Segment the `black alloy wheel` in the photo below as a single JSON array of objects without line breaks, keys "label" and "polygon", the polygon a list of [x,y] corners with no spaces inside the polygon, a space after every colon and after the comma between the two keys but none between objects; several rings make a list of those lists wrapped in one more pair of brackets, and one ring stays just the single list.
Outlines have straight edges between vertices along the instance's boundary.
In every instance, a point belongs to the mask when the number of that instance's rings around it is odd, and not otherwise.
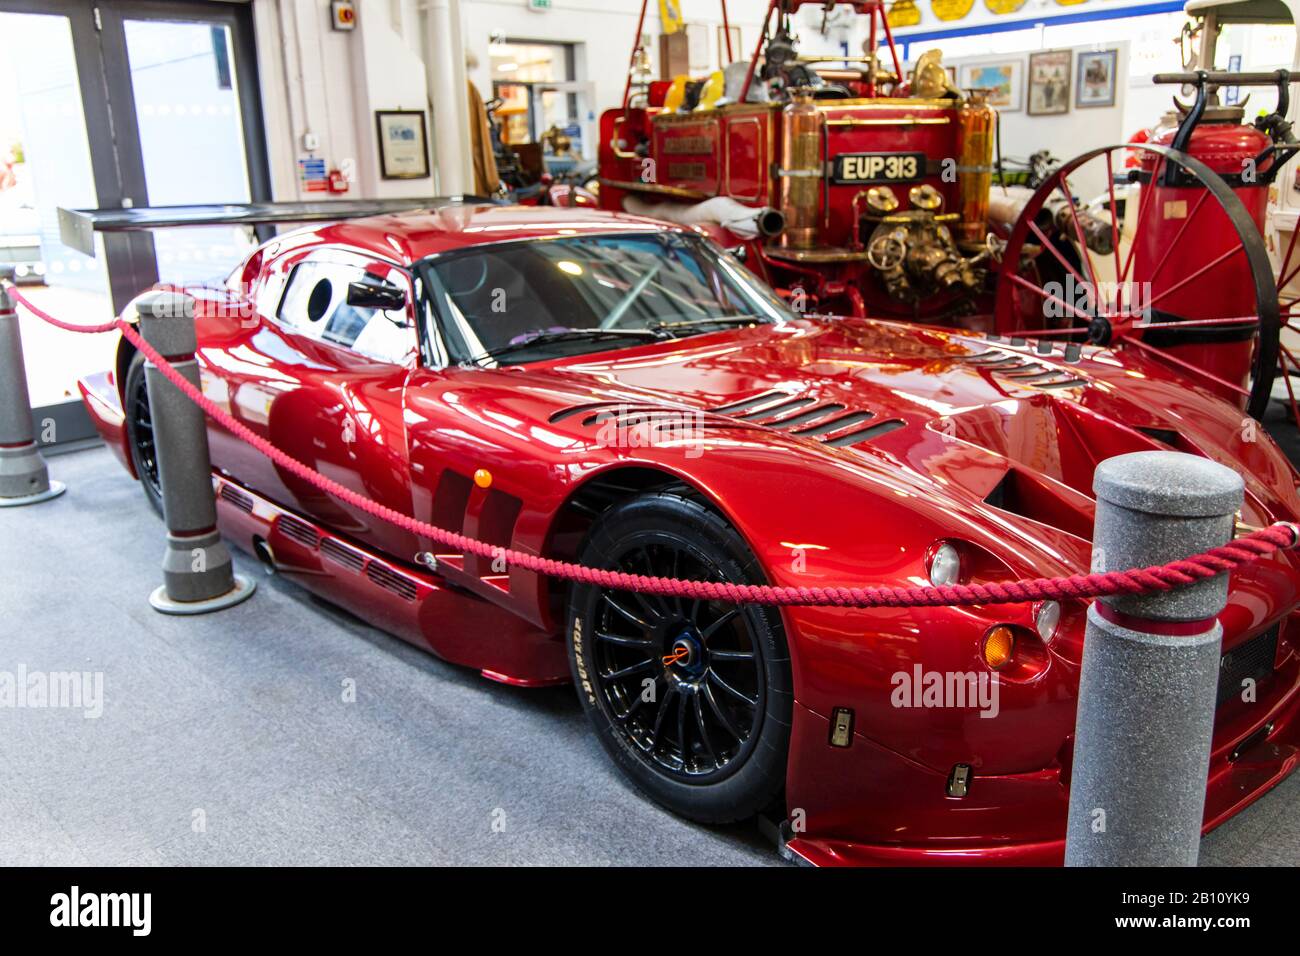
[{"label": "black alloy wheel", "polygon": [[145,358],[141,353],[135,353],[129,366],[123,391],[123,403],[129,448],[133,466],[139,478],[147,499],[155,512],[162,517],[162,496],[151,415],[145,375]]},{"label": "black alloy wheel", "polygon": [[[569,619],[570,659],[582,703],[604,746],[638,787],[674,811],[701,822],[720,823],[746,818],[770,806],[783,786],[792,706],[792,692],[788,652],[779,613],[771,609],[686,598],[660,597],[580,585],[573,588]],[[583,549],[581,563],[653,576],[763,584],[757,562],[739,535],[721,517],[690,496],[672,491],[645,494],[609,510],[596,522]]]}]

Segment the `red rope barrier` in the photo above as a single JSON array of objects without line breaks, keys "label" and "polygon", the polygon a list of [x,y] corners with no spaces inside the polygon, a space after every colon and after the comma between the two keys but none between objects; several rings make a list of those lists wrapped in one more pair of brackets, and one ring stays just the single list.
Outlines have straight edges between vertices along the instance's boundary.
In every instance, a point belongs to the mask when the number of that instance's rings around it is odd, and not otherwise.
[{"label": "red rope barrier", "polygon": [[6,282],[4,286],[11,298],[24,307],[35,316],[50,325],[70,332],[97,334],[111,331],[118,328],[118,320],[98,325],[89,326],[67,323],[57,319],[40,309],[19,293],[15,286]]},{"label": "red rope barrier", "polygon": [[[1300,543],[1300,528],[1281,522],[1184,560],[1138,569],[983,584],[901,587],[791,587],[673,579],[594,568],[507,549],[426,523],[369,499],[323,475],[274,446],[206,397],[168,363],[127,321],[120,319],[104,326],[88,327],[51,322],[70,331],[98,332],[117,328],[167,379],[217,423],[286,470],[376,518],[460,552],[498,560],[546,576],[602,587],[664,596],[777,606],[898,607],[987,605],[1045,600],[1064,600],[1165,591],[1216,576]],[[31,310],[30,304],[8,286],[17,301]],[[49,320],[42,312],[31,309],[40,318]]]}]

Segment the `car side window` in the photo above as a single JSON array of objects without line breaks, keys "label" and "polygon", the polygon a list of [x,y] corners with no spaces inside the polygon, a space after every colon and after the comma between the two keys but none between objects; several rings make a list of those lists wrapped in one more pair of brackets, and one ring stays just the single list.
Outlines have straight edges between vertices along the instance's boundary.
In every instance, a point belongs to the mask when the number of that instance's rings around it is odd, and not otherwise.
[{"label": "car side window", "polygon": [[293,267],[276,313],[280,323],[305,336],[346,348],[372,359],[389,364],[406,364],[415,354],[417,344],[415,330],[406,308],[382,309],[349,305],[347,301],[348,287],[353,283],[381,286],[387,283],[409,292],[409,280],[399,269],[384,263],[376,263],[366,266],[325,258],[308,257]]}]

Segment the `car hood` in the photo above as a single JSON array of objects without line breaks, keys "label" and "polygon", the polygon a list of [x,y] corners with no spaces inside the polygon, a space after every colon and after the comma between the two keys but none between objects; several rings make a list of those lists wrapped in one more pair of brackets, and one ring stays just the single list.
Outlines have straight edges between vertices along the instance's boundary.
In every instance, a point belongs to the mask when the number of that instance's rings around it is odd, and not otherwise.
[{"label": "car hood", "polygon": [[1241,473],[1247,485],[1246,521],[1293,520],[1297,503],[1293,469],[1268,436],[1239,410],[1138,352],[1008,339],[904,324],[850,319],[804,319],[781,326],[758,326],[530,366],[527,373],[556,400],[549,423],[582,434],[614,420],[641,421],[688,412],[704,428],[758,434],[795,454],[846,461],[908,481],[959,509],[994,510],[1031,536],[1038,526],[1086,539],[1091,537],[1093,472],[1100,460],[1126,452],[1170,448],[1215,459]]}]

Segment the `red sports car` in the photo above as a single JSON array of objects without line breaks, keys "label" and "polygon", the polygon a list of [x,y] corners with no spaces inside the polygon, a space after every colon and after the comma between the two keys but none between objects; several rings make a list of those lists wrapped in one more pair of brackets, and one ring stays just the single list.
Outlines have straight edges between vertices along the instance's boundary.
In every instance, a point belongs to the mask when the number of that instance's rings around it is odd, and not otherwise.
[{"label": "red sports car", "polygon": [[[794,585],[943,583],[1063,575],[1089,569],[1094,466],[1117,453],[1170,448],[1207,456],[1239,470],[1247,484],[1243,521],[1254,526],[1300,517],[1295,473],[1273,442],[1238,410],[1133,351],[1008,340],[903,324],[795,314],[729,255],[693,230],[592,210],[454,206],[295,231],[262,245],[218,290],[196,290],[203,392],[283,450],[343,485],[413,517],[504,547],[598,566],[676,577]],[[517,568],[439,549],[287,474],[219,427],[209,426],[221,525],[226,537],[321,596],[441,657],[512,685],[574,683],[597,738],[637,787],[680,815],[712,823],[777,811],[789,850],[811,863],[966,861],[1051,864],[1062,861],[1084,605],[859,610],[738,606],[565,585]],[[1294,769],[1300,737],[1300,568],[1284,553],[1234,573],[1224,622],[1224,669],[1204,825],[1209,829],[1242,808]],[[159,497],[142,358],[123,342],[115,369],[81,383],[92,417],[156,506]],[[1255,700],[1237,693],[1247,676],[1259,682]]]}]

